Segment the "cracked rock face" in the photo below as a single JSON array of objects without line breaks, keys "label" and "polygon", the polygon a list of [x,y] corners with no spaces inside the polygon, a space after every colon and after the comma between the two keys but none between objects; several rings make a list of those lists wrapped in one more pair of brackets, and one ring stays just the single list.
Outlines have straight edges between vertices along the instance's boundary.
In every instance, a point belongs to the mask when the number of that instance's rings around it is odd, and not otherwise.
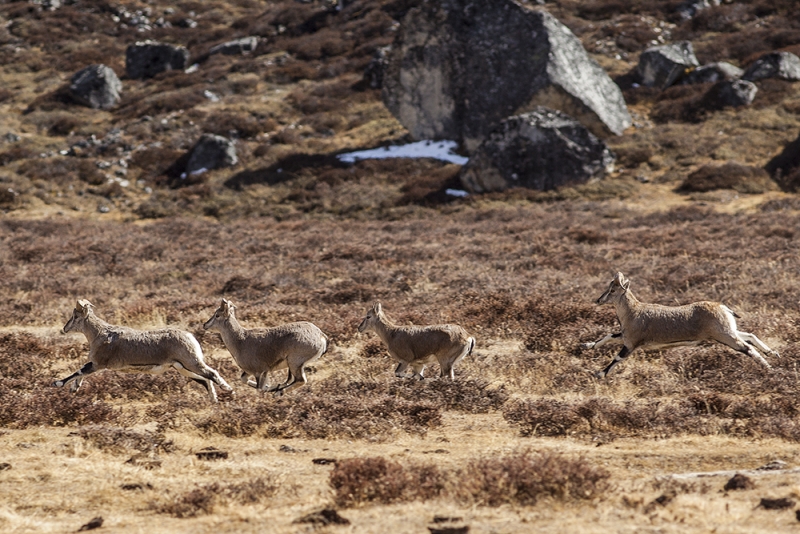
[{"label": "cracked rock face", "polygon": [[583,183],[593,178],[600,178],[613,167],[614,157],[605,144],[575,120],[563,113],[540,106],[531,112],[510,117],[500,123],[475,152],[461,172],[461,181],[465,188],[476,193],[503,190],[516,187],[523,187],[540,190],[549,190],[566,185]]},{"label": "cracked rock face", "polygon": [[111,109],[119,103],[122,84],[118,77],[110,67],[100,64],[88,66],[74,74],[71,79],[69,89],[71,96],[79,103],[94,109]]},{"label": "cracked rock face", "polygon": [[558,109],[576,118],[598,136],[621,133],[632,123],[621,92],[598,64],[590,58],[575,35],[547,12],[528,9],[511,0],[433,0],[409,11],[389,52],[383,77],[383,100],[387,107],[415,139],[457,139],[470,152],[476,149],[485,136],[506,117],[534,109],[539,104]]},{"label": "cracked rock face", "polygon": [[129,45],[126,50],[126,73],[129,78],[133,79],[150,78],[161,72],[169,70],[182,70],[188,67],[189,59],[189,52],[185,47],[159,43],[152,41],[145,41]]}]

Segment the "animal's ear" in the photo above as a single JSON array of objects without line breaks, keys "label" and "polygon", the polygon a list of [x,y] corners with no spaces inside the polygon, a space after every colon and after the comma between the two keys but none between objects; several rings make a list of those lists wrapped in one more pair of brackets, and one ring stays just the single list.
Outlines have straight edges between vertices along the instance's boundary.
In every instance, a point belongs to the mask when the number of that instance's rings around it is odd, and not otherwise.
[{"label": "animal's ear", "polygon": [[381,303],[380,302],[376,302],[373,306],[373,310],[377,313],[381,313],[382,309]]},{"label": "animal's ear", "polygon": [[622,272],[617,272],[614,277],[613,281],[616,282],[621,285],[625,282],[626,278]]},{"label": "animal's ear", "polygon": [[84,299],[79,299],[77,303],[76,309],[81,311],[85,318],[87,316],[91,310],[93,306],[89,301]]},{"label": "animal's ear", "polygon": [[631,280],[627,279],[621,284],[622,289],[626,291],[629,289],[630,281]]}]

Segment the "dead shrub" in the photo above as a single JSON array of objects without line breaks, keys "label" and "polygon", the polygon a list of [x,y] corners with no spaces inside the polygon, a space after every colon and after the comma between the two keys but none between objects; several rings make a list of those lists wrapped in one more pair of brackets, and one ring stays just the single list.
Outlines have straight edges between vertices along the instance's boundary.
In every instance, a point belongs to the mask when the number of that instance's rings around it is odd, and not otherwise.
[{"label": "dead shrub", "polygon": [[269,132],[273,130],[277,127],[277,123],[273,120],[269,118],[259,118],[249,113],[228,111],[220,111],[208,115],[204,121],[203,126],[203,131],[209,133],[225,136],[234,136],[244,138],[252,138],[263,132]]},{"label": "dead shrub", "polygon": [[99,449],[120,453],[126,453],[132,450],[144,452],[174,452],[176,448],[172,440],[167,440],[163,432],[154,432],[147,430],[139,431],[131,429],[112,427],[101,425],[87,425],[72,433],[87,441]]},{"label": "dead shrub", "polygon": [[199,486],[187,492],[179,494],[165,502],[152,502],[149,507],[157,513],[167,514],[179,518],[188,518],[206,514],[212,514],[217,505],[227,505],[232,503],[246,505],[258,504],[273,496],[279,491],[280,485],[276,477],[270,473],[238,483],[225,484],[218,482]]},{"label": "dead shrub", "polygon": [[207,433],[219,433],[229,437],[236,437],[257,434],[275,438],[303,437],[311,439],[325,439],[344,437],[359,439],[369,437],[377,438],[390,436],[393,431],[400,430],[413,434],[425,434],[429,428],[439,426],[441,422],[441,409],[427,401],[408,401],[384,395],[376,395],[364,398],[347,395],[320,395],[307,391],[290,399],[279,399],[273,403],[266,403],[258,399],[237,401],[226,404],[211,415],[195,421],[196,427]]},{"label": "dead shrub", "polygon": [[550,398],[544,398],[532,401],[517,401],[503,411],[503,418],[510,423],[517,424],[520,428],[520,435],[525,436],[562,436],[575,433],[577,427],[584,423],[583,419],[578,413],[573,403]]},{"label": "dead shrub", "polygon": [[146,175],[154,176],[163,174],[180,158],[185,154],[185,151],[159,147],[151,147],[133,152],[131,159],[131,165],[142,169]]},{"label": "dead shrub", "polygon": [[340,506],[352,506],[368,503],[387,504],[420,500],[429,500],[437,497],[445,490],[446,480],[445,476],[436,465],[411,463],[405,465],[379,457],[341,459],[330,473],[329,484],[333,488],[335,502]]},{"label": "dead shrub", "polygon": [[23,382],[15,379],[0,378],[0,425],[20,429],[43,425],[60,426],[112,423],[118,423],[123,421],[122,413],[102,401],[96,401],[85,395],[72,394],[64,388],[49,388],[44,384],[39,384],[39,388],[31,392],[22,391]]},{"label": "dead shrub", "polygon": [[478,504],[497,506],[504,504],[534,505],[541,497],[548,497],[560,500],[583,499],[591,499],[601,496],[608,488],[609,471],[594,466],[581,457],[575,458],[552,452],[532,452],[528,448],[502,456],[489,456],[471,461],[459,474],[459,485],[456,491],[461,497]]},{"label": "dead shrub", "polygon": [[0,166],[4,166],[18,160],[34,157],[36,153],[25,146],[17,144],[7,149],[0,153]]},{"label": "dead shrub", "polygon": [[758,194],[777,189],[776,184],[770,178],[768,174],[764,169],[742,165],[733,162],[729,162],[722,165],[706,165],[688,175],[676,191],[685,193],[692,192],[705,192],[720,189],[733,189],[742,194]]}]

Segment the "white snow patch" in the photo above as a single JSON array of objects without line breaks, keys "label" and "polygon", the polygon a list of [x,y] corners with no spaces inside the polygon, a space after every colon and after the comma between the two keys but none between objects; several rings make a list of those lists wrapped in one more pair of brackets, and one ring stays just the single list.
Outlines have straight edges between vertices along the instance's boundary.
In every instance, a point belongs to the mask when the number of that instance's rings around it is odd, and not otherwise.
[{"label": "white snow patch", "polygon": [[470,194],[467,191],[458,189],[453,189],[449,188],[445,190],[445,193],[450,196],[459,197],[464,198],[462,197],[466,197]]},{"label": "white snow patch", "polygon": [[341,161],[347,163],[353,163],[358,160],[369,159],[402,158],[429,158],[441,160],[461,165],[467,164],[468,158],[459,155],[454,152],[457,146],[456,142],[447,140],[439,141],[432,141],[428,140],[402,145],[387,146],[379,148],[341,154],[336,157]]}]

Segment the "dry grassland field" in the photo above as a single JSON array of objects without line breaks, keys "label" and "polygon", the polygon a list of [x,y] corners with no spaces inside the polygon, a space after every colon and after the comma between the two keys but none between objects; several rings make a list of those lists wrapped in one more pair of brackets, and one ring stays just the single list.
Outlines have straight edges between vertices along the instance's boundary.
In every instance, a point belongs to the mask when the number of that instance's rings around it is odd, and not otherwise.
[{"label": "dry grassland field", "polygon": [[[726,60],[742,66],[772,49],[800,52],[800,19],[792,1],[727,1],[686,22],[674,14],[679,1],[549,1],[543,6],[576,33],[590,54],[622,88],[636,126],[606,141],[617,158],[615,173],[601,180],[548,192],[521,190],[453,198],[460,166],[430,159],[384,159],[342,164],[335,154],[411,140],[361,76],[376,49],[390,43],[412,0],[304,1],[70,1],[52,10],[43,2],[0,2],[0,529],[4,532],[106,532],[455,533],[576,532],[729,533],[796,532],[800,526],[800,284],[800,201],[790,181],[776,183],[762,168],[800,134],[800,82],[762,80],[752,106],[718,111],[697,110],[704,87],[678,86],[662,92],[632,85],[628,79],[641,51],[667,32],[667,40],[691,39],[702,63]],[[617,344],[589,350],[580,345],[619,330],[613,306],[594,304],[618,270],[626,274],[638,299],[667,306],[714,299],[737,311],[738,324],[781,354],[766,356],[773,369],[718,343],[633,353],[603,380],[594,377],[620,350]],[[204,388],[173,370],[159,376],[105,371],[87,376],[77,393],[51,385],[86,364],[89,346],[82,333],[60,333],[80,298],[91,300],[98,318],[139,329],[173,326],[195,334],[209,363],[235,388],[212,405]],[[246,329],[310,320],[328,335],[329,351],[307,368],[308,383],[279,397],[247,387],[219,335],[202,329],[224,297],[235,304],[237,318]],[[375,301],[397,325],[458,323],[477,339],[476,349],[455,366],[455,380],[439,379],[435,363],[422,381],[394,377],[395,363],[376,334],[356,329]],[[125,46],[145,37],[186,46],[199,67],[135,81],[124,76]],[[106,63],[123,79],[123,101],[110,111],[92,110],[66,100],[64,88],[73,72],[91,63]],[[233,137],[240,160],[235,167],[179,178],[186,152],[203,132]],[[250,55],[206,55],[211,46],[251,34],[261,39]],[[270,375],[271,385],[286,379],[283,369]]]}]

